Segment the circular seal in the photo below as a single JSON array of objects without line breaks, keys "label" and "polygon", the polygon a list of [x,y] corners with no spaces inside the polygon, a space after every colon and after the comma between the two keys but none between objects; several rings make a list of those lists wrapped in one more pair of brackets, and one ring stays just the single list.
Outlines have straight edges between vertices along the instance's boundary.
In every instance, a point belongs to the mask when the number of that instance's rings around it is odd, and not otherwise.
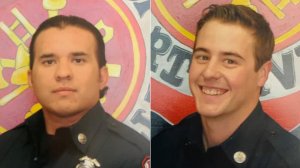
[{"label": "circular seal", "polygon": [[299,7],[299,2],[292,1],[284,3],[279,3],[263,1],[263,2],[247,0],[243,1],[233,0],[214,0],[210,1],[190,0],[179,0],[175,2],[166,0],[157,0],[152,3],[152,10],[155,16],[166,29],[178,40],[182,43],[192,48],[195,37],[196,24],[202,15],[201,11],[207,7],[211,4],[219,4],[230,3],[244,5],[251,7],[254,10],[263,15],[268,20],[271,25],[275,38],[276,47],[275,51],[283,49],[299,40],[300,36],[300,23],[299,25],[300,18],[298,13]]},{"label": "circular seal", "polygon": [[0,87],[0,116],[6,116],[0,118],[0,126],[1,130],[8,130],[24,120],[24,117],[27,112],[27,117],[41,108],[32,92],[28,87],[27,80],[27,72],[29,68],[29,59],[28,48],[32,34],[41,22],[48,18],[59,14],[66,15],[76,15],[84,18],[93,23],[98,30],[103,34],[105,43],[107,63],[110,78],[108,85],[109,89],[106,96],[101,101],[106,111],[113,115],[113,116],[122,122],[130,112],[135,104],[144,80],[146,59],[146,54],[144,40],[138,22],[125,4],[121,1],[104,1],[92,0],[87,2],[72,0],[63,0],[56,2],[49,0],[34,0],[28,5],[26,1],[17,0],[10,3],[1,3],[0,6]]},{"label": "circular seal", "polygon": [[[287,130],[300,129],[299,125],[300,121],[299,117],[294,117],[299,115],[299,103],[295,102],[300,98],[299,85],[294,81],[298,80],[297,75],[299,61],[300,49],[298,42],[300,38],[299,11],[300,3],[290,1],[285,3],[265,2],[261,2],[248,0],[244,1],[232,0],[211,1],[189,0],[179,0],[175,2],[166,0],[155,0],[152,4],[152,8],[153,14],[157,21],[157,25],[153,25],[154,31],[159,26],[159,39],[162,46],[158,49],[165,51],[165,54],[161,51],[156,56],[154,61],[157,66],[170,66],[167,68],[168,74],[170,69],[174,69],[180,65],[174,63],[171,65],[170,57],[175,61],[178,53],[171,55],[174,47],[179,52],[178,48],[188,48],[192,49],[195,37],[196,24],[202,15],[201,11],[211,4],[221,4],[228,3],[245,5],[262,14],[269,22],[275,37],[275,50],[273,58],[277,57],[272,60],[280,63],[273,66],[273,71],[276,67],[277,72],[273,72],[269,75],[272,79],[268,81],[274,86],[271,94],[281,88],[280,93],[273,97],[269,96],[268,99],[263,99],[262,103],[264,110],[282,126]],[[162,118],[174,125],[190,113],[195,111],[194,99],[188,94],[182,92],[178,86],[170,86],[161,76],[161,72],[152,71],[151,88],[151,109]],[[293,88],[286,88],[282,87],[283,83],[278,81],[287,81],[286,78],[293,83]],[[188,73],[186,73],[179,78],[188,78]],[[281,54],[286,49],[288,54]],[[188,65],[181,69],[188,70]],[[290,57],[286,60],[282,61],[284,57]],[[162,43],[167,40],[169,43]],[[162,50],[167,48],[169,50]],[[167,57],[169,59],[162,59]],[[152,74],[159,74],[155,76]]]}]

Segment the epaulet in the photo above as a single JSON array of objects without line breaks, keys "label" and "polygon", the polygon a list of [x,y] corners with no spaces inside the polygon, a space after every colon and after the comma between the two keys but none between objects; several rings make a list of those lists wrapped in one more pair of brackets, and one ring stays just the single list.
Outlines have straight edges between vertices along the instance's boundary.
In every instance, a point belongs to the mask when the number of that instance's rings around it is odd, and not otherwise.
[{"label": "epaulet", "polygon": [[24,122],[14,128],[6,132],[1,135],[0,136],[0,163],[2,157],[3,159],[6,154],[16,142],[17,141],[18,141],[21,136],[25,136],[22,134],[26,133],[27,128],[26,127],[26,123]]},{"label": "epaulet", "polygon": [[287,163],[288,167],[295,168],[300,168],[300,141],[297,137],[286,131],[282,128],[276,123],[272,123],[268,130],[270,133],[268,140],[271,143],[275,150],[283,160]]},{"label": "epaulet", "polygon": [[[156,135],[151,139],[154,141],[158,141],[158,143],[163,140],[168,141],[170,141],[172,138],[172,142],[177,143],[174,141],[176,141],[183,137],[183,134],[187,134],[186,133],[190,127],[190,125],[201,120],[200,119],[199,113],[195,112],[187,116],[183,119],[177,124],[163,130]],[[175,140],[174,137],[177,137]]]},{"label": "epaulet", "polygon": [[[30,122],[37,122],[34,120],[36,120],[42,115],[38,112],[32,116],[24,121],[24,122],[18,125],[14,128],[0,135],[0,161],[1,163],[1,159],[4,158],[4,157],[9,150],[13,148],[13,145],[20,143],[20,140],[27,140],[26,137],[30,135],[28,135]],[[35,127],[34,125],[33,127]]]},{"label": "epaulet", "polygon": [[7,139],[13,139],[17,134],[18,136],[18,132],[21,131],[23,131],[23,129],[26,129],[27,125],[27,124],[25,121],[15,127],[6,132],[1,135],[0,136],[0,144],[1,146],[1,141],[5,141]]},{"label": "epaulet", "polygon": [[186,131],[184,130],[190,126],[188,125],[194,124],[192,123],[198,122],[196,123],[200,122],[200,116],[198,112],[195,112],[190,114],[184,118],[177,124],[173,126],[174,127],[172,128],[177,130],[177,132],[182,129],[184,131]]},{"label": "epaulet", "polygon": [[134,146],[143,153],[149,153],[149,148],[150,146],[149,141],[140,134],[131,128],[117,120],[113,118],[108,114],[106,114],[107,116],[107,122],[109,131],[110,131],[116,135],[118,135],[120,138],[121,139],[126,141]]},{"label": "epaulet", "polygon": [[193,112],[195,113],[192,113],[187,116],[179,122],[179,124],[186,123],[188,123],[192,120],[198,119],[196,120],[200,119],[198,118],[200,114],[197,112]]}]

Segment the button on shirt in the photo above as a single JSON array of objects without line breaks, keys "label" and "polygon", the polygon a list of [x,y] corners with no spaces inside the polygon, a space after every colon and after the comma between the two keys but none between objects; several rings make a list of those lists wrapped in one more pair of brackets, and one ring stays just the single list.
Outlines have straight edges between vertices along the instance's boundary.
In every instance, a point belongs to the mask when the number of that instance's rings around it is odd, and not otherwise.
[{"label": "button on shirt", "polygon": [[220,145],[209,148],[206,152],[203,144],[201,118],[199,113],[194,113],[184,119],[178,124],[169,129],[163,131],[152,139],[152,156],[152,168],[162,168],[166,167],[179,168],[241,168],[300,168],[300,141],[294,136],[284,130],[267,115],[262,110],[261,104],[259,102],[256,107],[250,115],[228,139]]}]

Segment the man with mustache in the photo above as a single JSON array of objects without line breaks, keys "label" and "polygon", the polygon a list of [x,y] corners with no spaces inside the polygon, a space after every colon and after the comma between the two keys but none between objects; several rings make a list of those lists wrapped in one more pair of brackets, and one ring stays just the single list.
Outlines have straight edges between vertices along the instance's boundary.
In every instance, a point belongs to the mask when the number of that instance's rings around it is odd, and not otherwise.
[{"label": "man with mustache", "polygon": [[64,16],[60,15],[49,19],[43,22],[38,28],[32,38],[30,46],[30,70],[28,74],[29,83],[42,107],[42,109],[17,127],[0,136],[0,167],[11,168],[16,168],[55,167],[60,168],[64,167],[68,168],[83,167],[116,167],[138,168],[144,166],[149,154],[149,142],[136,132],[114,119],[104,111],[99,101],[107,89],[108,73],[105,56],[105,48],[102,36],[98,30],[90,23],[84,19],[74,16]]},{"label": "man with mustache", "polygon": [[172,167],[181,168],[267,168],[300,168],[300,140],[283,129],[263,111],[259,99],[261,90],[267,79],[272,66],[271,59],[274,46],[274,37],[269,25],[262,15],[245,6],[226,4],[224,5],[212,5],[205,9],[202,17],[197,24],[196,38],[189,70],[189,85],[196,103],[197,112],[188,116],[178,124],[161,132],[152,139],[152,168],[159,168]]}]

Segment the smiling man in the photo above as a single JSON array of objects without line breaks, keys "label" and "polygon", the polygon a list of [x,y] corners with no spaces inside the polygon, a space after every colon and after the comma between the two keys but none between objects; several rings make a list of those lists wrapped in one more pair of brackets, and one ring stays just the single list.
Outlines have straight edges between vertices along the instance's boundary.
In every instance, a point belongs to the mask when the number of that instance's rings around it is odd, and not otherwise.
[{"label": "smiling man", "polygon": [[231,168],[235,167],[252,168],[300,168],[300,141],[294,136],[284,130],[263,111],[259,99],[261,90],[267,79],[272,66],[271,59],[274,46],[274,37],[269,25],[261,15],[247,7],[243,6],[227,4],[228,5],[212,5],[205,9],[202,17],[197,24],[197,32],[189,72],[189,85],[196,103],[197,113],[193,113],[171,128],[163,131],[152,139],[152,168],[172,167],[181,168]]},{"label": "smiling man", "polygon": [[0,136],[0,167],[20,168],[51,167],[60,168],[107,167],[116,168],[120,167],[135,168],[144,167],[149,155],[149,143],[142,136],[113,118],[106,113],[99,102],[99,98],[103,96],[107,88],[108,72],[106,65],[104,42],[100,33],[92,24],[81,18],[73,16],[57,16],[47,20],[40,25],[33,36],[30,46],[30,70],[28,74],[29,84],[32,88],[38,100],[42,106],[41,110],[14,129]]}]

